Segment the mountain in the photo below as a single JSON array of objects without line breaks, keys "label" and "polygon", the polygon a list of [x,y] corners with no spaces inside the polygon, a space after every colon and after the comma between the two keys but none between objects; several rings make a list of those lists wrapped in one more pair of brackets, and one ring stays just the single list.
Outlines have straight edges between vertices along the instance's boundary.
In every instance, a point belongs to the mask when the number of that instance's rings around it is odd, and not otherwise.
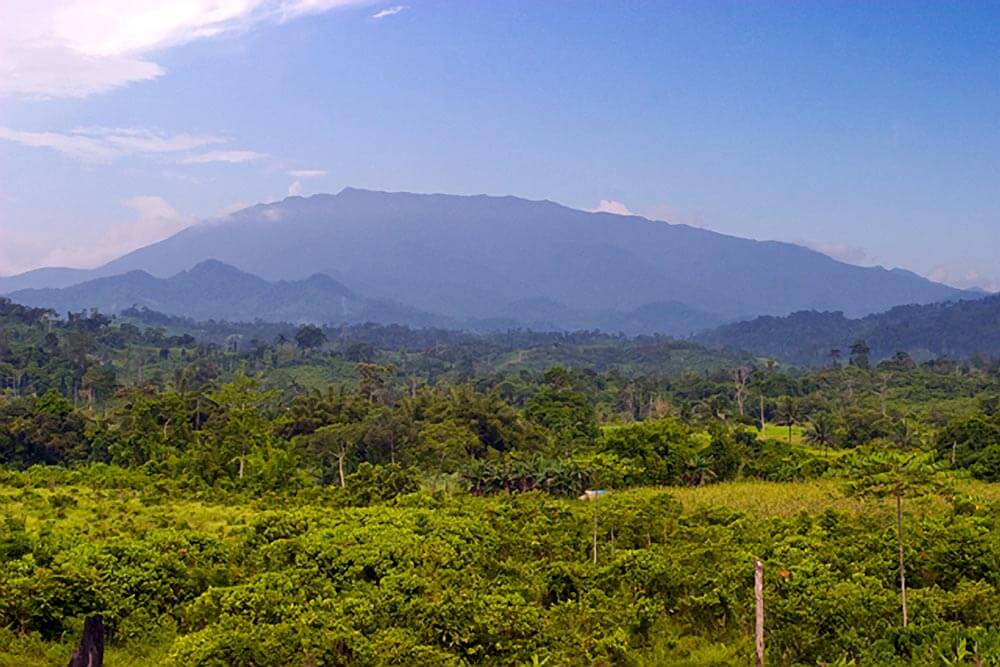
[{"label": "mountain", "polygon": [[[581,321],[600,322],[614,331],[629,322],[650,323],[672,333],[688,333],[703,327],[763,314],[782,315],[798,310],[839,310],[856,317],[905,303],[926,303],[962,298],[963,292],[900,270],[855,267],[793,244],[743,239],[692,227],[626,216],[575,210],[547,201],[530,201],[513,197],[432,195],[378,192],[348,188],[336,195],[290,197],[280,202],[253,206],[226,217],[192,226],[161,242],[139,249],[86,274],[91,279],[140,270],[162,278],[180,273],[195,262],[214,258],[268,280],[302,280],[318,272],[344,282],[364,295],[462,321],[494,319],[515,322],[546,322],[566,329]],[[51,287],[68,276],[49,270],[0,280],[0,293],[19,287]]]},{"label": "mountain", "polygon": [[871,315],[858,319],[847,318],[842,312],[798,312],[786,317],[762,317],[721,327],[694,337],[698,342],[718,348],[747,351],[801,365],[819,366],[830,362],[830,351],[835,348],[842,350],[845,358],[853,341],[864,340],[870,348],[873,361],[888,358],[898,351],[906,351],[918,361],[941,357],[970,358],[979,355],[1000,357],[1000,295],[985,298],[919,306],[915,305],[896,307],[884,313]]},{"label": "mountain", "polygon": [[74,285],[96,277],[97,272],[92,270],[57,267],[34,269],[33,270],[9,277],[0,277],[0,294],[9,293],[19,290],[43,287],[60,288]]},{"label": "mountain", "polygon": [[26,289],[9,294],[15,302],[36,307],[52,308],[62,313],[93,308],[108,314],[118,313],[133,306],[145,307],[159,312],[202,320],[315,322],[324,323],[363,322],[396,322],[425,326],[445,323],[441,319],[409,308],[359,297],[341,283],[325,275],[315,274],[303,280],[269,282],[216,260],[208,260],[164,280],[139,269],[120,275],[91,280],[66,288]]},{"label": "mountain", "polygon": [[225,320],[231,322],[311,322],[325,324],[367,322],[446,327],[489,333],[524,328],[536,331],[601,330],[638,335],[657,332],[691,331],[717,325],[718,319],[682,304],[664,303],[650,304],[630,312],[608,311],[593,313],[572,310],[550,301],[541,300],[517,302],[496,318],[458,320],[413,309],[390,302],[363,298],[328,276],[315,274],[304,280],[269,282],[216,260],[206,260],[193,268],[163,280],[139,269],[123,274],[86,281],[70,287],[16,290],[8,295],[17,303],[31,307],[50,308],[62,313],[93,309],[109,314],[116,314],[135,307],[153,312],[199,320]]}]

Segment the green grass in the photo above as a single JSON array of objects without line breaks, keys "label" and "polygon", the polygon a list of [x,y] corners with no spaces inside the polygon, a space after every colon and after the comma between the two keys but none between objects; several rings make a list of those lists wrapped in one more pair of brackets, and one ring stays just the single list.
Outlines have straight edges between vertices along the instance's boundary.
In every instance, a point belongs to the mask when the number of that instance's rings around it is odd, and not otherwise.
[{"label": "green grass", "polygon": [[306,388],[323,390],[333,384],[344,384],[348,386],[356,386],[358,377],[354,365],[345,361],[334,360],[324,364],[304,363],[285,366],[268,372],[267,382],[268,386],[281,387],[294,383]]},{"label": "green grass", "polygon": [[[777,482],[745,481],[727,482],[699,487],[675,487],[669,489],[683,505],[686,512],[708,507],[727,507],[757,518],[788,517],[801,513],[818,514],[830,509],[851,512],[890,511],[892,502],[888,499],[883,502],[867,501],[846,497],[844,493],[845,481],[833,479],[802,482]],[[961,481],[956,484],[955,490],[972,498],[974,502],[985,503],[1000,502],[1000,483],[990,483],[977,481]],[[939,498],[919,501],[920,511],[943,512],[948,506],[945,500]]]},{"label": "green grass", "polygon": [[[47,642],[35,635],[26,635],[0,630],[0,667],[65,667],[75,649],[77,640],[69,638],[61,642]],[[165,663],[172,637],[164,637],[161,641],[139,645],[109,645],[105,647],[104,660],[105,667],[146,667]]]},{"label": "green grass", "polygon": [[206,534],[226,536],[237,526],[243,525],[257,510],[249,505],[215,504],[193,500],[172,498],[164,501],[131,489],[99,489],[88,486],[51,484],[46,488],[0,486],[0,513],[24,519],[26,528],[33,533],[51,527],[70,529],[81,537],[94,541],[160,528],[183,528]]},{"label": "green grass", "polygon": [[[758,438],[766,440],[779,440],[783,442],[789,442],[789,427],[780,425],[768,423],[759,433]],[[794,424],[791,428],[791,444],[796,445],[803,444],[804,438],[805,428]]]}]

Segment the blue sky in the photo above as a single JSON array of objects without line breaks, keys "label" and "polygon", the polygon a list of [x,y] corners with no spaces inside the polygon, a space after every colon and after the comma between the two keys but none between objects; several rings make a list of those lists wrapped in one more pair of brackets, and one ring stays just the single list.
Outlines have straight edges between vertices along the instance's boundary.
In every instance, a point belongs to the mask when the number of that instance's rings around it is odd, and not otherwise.
[{"label": "blue sky", "polygon": [[345,186],[425,192],[516,194],[589,209],[601,206],[749,237],[804,243],[854,263],[902,266],[953,284],[1000,288],[1000,46],[1000,3],[794,3],[507,1],[488,2],[313,0],[8,0],[0,12],[0,275],[50,264],[92,266],[204,218],[291,193],[335,192]]}]

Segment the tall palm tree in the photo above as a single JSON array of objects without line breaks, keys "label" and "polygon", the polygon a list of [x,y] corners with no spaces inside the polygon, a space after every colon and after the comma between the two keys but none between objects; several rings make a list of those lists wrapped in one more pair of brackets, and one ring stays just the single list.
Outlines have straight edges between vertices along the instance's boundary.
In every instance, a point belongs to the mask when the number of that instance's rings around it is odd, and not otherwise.
[{"label": "tall palm tree", "polygon": [[805,441],[811,444],[822,447],[825,453],[830,446],[835,442],[837,422],[829,412],[821,412],[811,418],[809,425],[804,435]]},{"label": "tall palm tree", "polygon": [[778,417],[780,421],[788,427],[788,444],[792,445],[792,439],[793,427],[797,422],[799,418],[799,411],[798,406],[794,399],[790,396],[783,396],[778,407]]}]

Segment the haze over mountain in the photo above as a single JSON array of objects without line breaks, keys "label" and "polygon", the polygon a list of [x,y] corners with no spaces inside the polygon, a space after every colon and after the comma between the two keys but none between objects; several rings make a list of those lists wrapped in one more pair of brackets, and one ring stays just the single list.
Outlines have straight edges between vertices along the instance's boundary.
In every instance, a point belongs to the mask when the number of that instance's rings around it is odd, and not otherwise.
[{"label": "haze over mountain", "polygon": [[[348,188],[335,195],[296,197],[244,209],[225,218],[192,226],[161,242],[139,249],[92,271],[44,269],[0,280],[0,293],[27,288],[61,287],[138,270],[151,274],[135,283],[152,287],[151,277],[171,277],[202,261],[213,258],[270,281],[299,281],[323,273],[368,299],[392,302],[457,321],[492,320],[563,327],[590,323],[607,328],[651,329],[684,334],[724,322],[765,314],[781,315],[800,310],[839,310],[850,316],[861,316],[902,304],[935,302],[959,298],[967,294],[902,270],[852,266],[794,244],[737,238],[702,229],[628,216],[574,210],[548,201],[530,201],[512,197],[432,195],[378,192]],[[223,317],[223,312],[205,312],[187,315]]]},{"label": "haze over mountain", "polygon": [[141,270],[90,280],[65,288],[35,288],[12,291],[9,296],[16,302],[33,307],[50,308],[61,314],[94,309],[106,314],[118,314],[134,306],[156,312],[199,320],[255,321],[330,324],[373,322],[492,332],[520,328],[543,331],[595,329],[633,334],[664,333],[673,334],[705,329],[718,323],[716,318],[679,303],[654,303],[629,312],[609,311],[587,313],[566,308],[545,300],[517,302],[494,318],[460,320],[410,308],[391,302],[364,298],[328,276],[315,274],[303,280],[269,282],[216,260],[208,260],[164,280]]},{"label": "haze over mountain", "polygon": [[421,326],[440,324],[441,319],[394,304],[364,299],[330,277],[318,273],[303,280],[270,282],[214,260],[206,260],[193,268],[165,279],[157,278],[144,271],[136,270],[124,274],[91,280],[66,288],[27,289],[14,292],[10,296],[17,302],[29,306],[51,308],[61,313],[95,308],[105,314],[115,314],[133,306],[143,307],[166,314],[183,316],[201,320],[251,321],[261,319],[270,321],[342,323],[347,322],[396,322]]}]

